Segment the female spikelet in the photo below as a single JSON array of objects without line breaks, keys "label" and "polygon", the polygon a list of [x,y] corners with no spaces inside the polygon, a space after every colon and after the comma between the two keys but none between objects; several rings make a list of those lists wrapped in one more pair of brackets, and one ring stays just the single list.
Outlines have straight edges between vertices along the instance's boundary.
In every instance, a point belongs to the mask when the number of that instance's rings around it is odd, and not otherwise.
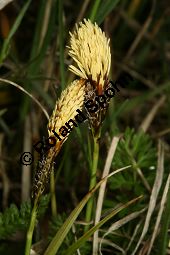
[{"label": "female spikelet", "polygon": [[61,148],[64,143],[68,137],[68,134],[61,140],[57,139],[52,131],[55,131],[59,135],[61,127],[65,125],[65,123],[71,119],[74,120],[77,113],[77,109],[81,110],[83,106],[84,101],[85,89],[85,83],[83,79],[79,79],[81,80],[76,80],[71,83],[71,85],[66,88],[62,93],[60,98],[57,102],[51,117],[48,124],[48,133],[50,137],[54,137],[56,140],[56,144],[51,149],[44,153],[43,152],[37,166],[37,170],[35,174],[33,189],[33,196],[38,196],[43,193],[44,190],[49,179],[50,173],[53,166],[54,160]]}]

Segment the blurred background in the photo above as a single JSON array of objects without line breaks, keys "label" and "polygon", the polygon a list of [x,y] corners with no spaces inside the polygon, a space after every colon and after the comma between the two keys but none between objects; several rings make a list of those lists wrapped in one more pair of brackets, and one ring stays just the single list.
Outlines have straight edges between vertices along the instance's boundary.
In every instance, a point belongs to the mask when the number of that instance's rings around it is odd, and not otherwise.
[{"label": "blurred background", "polygon": [[[163,161],[161,186],[151,223],[139,254],[147,254],[147,245],[151,238],[161,205],[160,205],[170,168],[170,21],[170,2],[166,0],[159,1],[135,0],[108,0],[104,1],[96,0],[75,1],[69,0],[42,0],[32,1],[14,0],[7,4],[8,1],[0,0],[0,7],[0,152],[0,212],[0,254],[23,254],[26,230],[28,226],[31,207],[30,203],[32,182],[39,155],[33,148],[33,144],[41,140],[43,136],[47,137],[47,126],[48,122],[45,111],[50,115],[61,92],[75,77],[68,69],[68,65],[72,63],[66,47],[69,43],[69,31],[73,31],[76,23],[88,18],[99,25],[109,38],[112,56],[110,79],[114,81],[119,81],[120,91],[112,100],[103,126],[97,179],[100,180],[108,152],[113,136],[118,135],[124,138],[119,143],[111,167],[110,172],[121,167],[132,165],[130,169],[109,179],[103,207],[104,214],[116,206],[142,194],[144,196],[141,201],[119,213],[114,219],[118,220],[136,210],[147,208],[157,171]],[[58,217],[51,223],[51,212],[49,199],[46,194],[42,203],[41,218],[34,238],[35,242],[46,238],[60,226],[66,217],[88,191],[89,181],[90,136],[87,123],[83,123],[72,132],[57,158],[55,167],[57,210]],[[131,254],[143,229],[140,224],[139,230],[135,237],[136,241],[123,253],[121,249],[126,250],[135,228],[139,223],[143,224],[146,214],[139,217],[106,237],[110,242],[116,244],[119,248],[104,245],[102,254]],[[169,239],[170,206],[167,201],[162,219],[161,227],[157,233],[158,242],[154,243],[151,254],[170,254],[167,243]],[[25,165],[20,162],[22,152],[31,152],[34,160],[32,164]],[[81,254],[91,254],[87,245]],[[65,244],[68,248],[73,239],[71,235]],[[166,242],[163,249],[159,242],[159,237]],[[79,219],[84,221],[84,211]],[[29,95],[37,99],[41,107]],[[23,89],[29,93],[27,96]],[[129,79],[129,74],[134,80]]]}]

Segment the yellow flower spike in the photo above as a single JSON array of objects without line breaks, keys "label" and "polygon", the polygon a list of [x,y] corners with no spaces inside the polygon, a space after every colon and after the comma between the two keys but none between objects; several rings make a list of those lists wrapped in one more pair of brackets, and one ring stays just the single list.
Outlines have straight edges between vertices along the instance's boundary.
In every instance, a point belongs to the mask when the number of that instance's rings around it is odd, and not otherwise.
[{"label": "yellow flower spike", "polygon": [[[56,142],[54,147],[53,145],[48,151],[42,151],[41,157],[38,163],[36,172],[34,180],[32,196],[35,197],[39,197],[43,193],[46,186],[49,180],[50,175],[54,162],[55,158],[59,152],[63,144],[66,140],[71,130],[64,136],[62,136],[62,132],[61,130],[65,125],[71,129],[73,128],[75,119],[78,114],[77,110],[80,111],[83,107],[85,92],[85,81],[82,79],[78,80],[74,80],[62,93],[60,99],[56,103],[56,105],[51,117],[50,117],[48,125],[48,132],[49,136],[55,138]],[[56,133],[59,138],[57,140]],[[68,126],[66,125],[68,122]]]},{"label": "yellow flower spike", "polygon": [[96,23],[94,24],[89,20],[84,19],[84,24],[82,21],[77,25],[76,23],[76,28],[74,32],[70,33],[71,37],[70,42],[70,46],[66,46],[69,48],[69,54],[77,64],[77,67],[73,65],[68,66],[70,71],[71,71],[80,77],[94,82],[97,87],[98,94],[101,94],[108,82],[108,78],[110,70],[111,62],[111,55],[110,51],[109,40],[101,29]]},{"label": "yellow flower spike", "polygon": [[[63,125],[64,127],[66,122],[67,123],[71,118],[71,120],[75,120],[75,116],[78,114],[77,109],[81,110],[83,107],[84,100],[85,94],[85,81],[82,79],[78,80],[76,80],[71,83],[71,85],[66,88],[62,93],[60,98],[56,103],[55,109],[54,109],[51,117],[50,118],[48,125],[48,132],[49,136],[54,136],[54,132],[51,130],[53,130],[59,135],[61,131],[60,130]],[[65,136],[62,141],[62,143],[66,140],[68,136]]]}]

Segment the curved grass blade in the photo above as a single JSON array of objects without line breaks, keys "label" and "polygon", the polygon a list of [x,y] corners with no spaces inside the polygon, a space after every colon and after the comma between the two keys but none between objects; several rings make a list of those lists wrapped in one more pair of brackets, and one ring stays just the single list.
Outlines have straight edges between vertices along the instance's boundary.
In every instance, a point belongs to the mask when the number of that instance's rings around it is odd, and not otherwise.
[{"label": "curved grass blade", "polygon": [[140,196],[130,201],[114,210],[102,220],[96,225],[93,227],[88,231],[81,237],[79,238],[77,242],[70,246],[62,255],[70,255],[77,251],[76,250],[82,246],[85,241],[98,229],[105,223],[109,220],[119,212],[130,205],[134,203],[142,197],[143,196]]},{"label": "curved grass blade", "polygon": [[127,167],[122,168],[115,171],[104,178],[99,182],[97,184],[91,191],[87,193],[87,194],[81,201],[76,208],[75,208],[67,219],[62,226],[58,231],[52,240],[50,244],[44,254],[45,255],[55,255],[60,247],[64,239],[71,228],[74,222],[75,221],[82,210],[87,202],[93,194],[100,186],[105,180],[113,175],[130,167],[131,166],[127,166]]}]

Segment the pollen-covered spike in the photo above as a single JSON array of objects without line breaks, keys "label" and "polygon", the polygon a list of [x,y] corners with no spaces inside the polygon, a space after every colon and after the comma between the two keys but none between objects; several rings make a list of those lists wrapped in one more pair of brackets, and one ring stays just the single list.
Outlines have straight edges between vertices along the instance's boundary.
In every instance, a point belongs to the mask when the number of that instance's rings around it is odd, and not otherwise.
[{"label": "pollen-covered spike", "polygon": [[[65,142],[68,137],[69,133],[66,136],[62,137],[60,130],[70,119],[74,121],[77,114],[78,114],[77,110],[81,110],[83,106],[85,94],[85,81],[82,79],[78,80],[74,80],[62,93],[60,99],[56,103],[56,105],[48,124],[48,131],[49,137],[55,137],[56,141],[55,145],[50,148],[46,151],[42,151],[40,159],[37,165],[37,167],[34,180],[32,196],[35,198],[43,193],[46,186],[49,180],[50,175],[53,165],[54,160],[61,148],[63,143]],[[59,138],[61,139],[57,139],[56,134]]]},{"label": "pollen-covered spike", "polygon": [[84,23],[80,22],[76,27],[75,31],[72,33],[70,33],[71,37],[70,39],[69,54],[73,59],[78,66],[70,65],[68,69],[80,77],[91,80],[96,83],[97,86],[104,88],[108,79],[109,74],[110,70],[111,60],[111,55],[110,51],[109,40],[101,29],[96,23],[94,24],[89,20],[84,19]]}]

